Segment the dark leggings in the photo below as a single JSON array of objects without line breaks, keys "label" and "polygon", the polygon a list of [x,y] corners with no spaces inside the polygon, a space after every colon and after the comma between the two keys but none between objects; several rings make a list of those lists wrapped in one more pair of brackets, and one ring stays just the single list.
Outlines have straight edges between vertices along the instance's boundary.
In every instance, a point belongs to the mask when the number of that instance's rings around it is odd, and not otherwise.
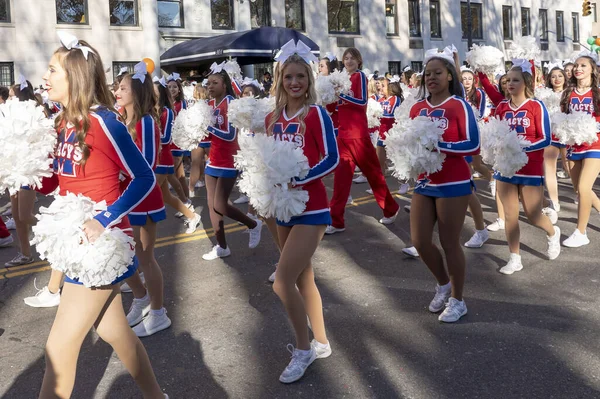
[{"label": "dark leggings", "polygon": [[251,229],[256,228],[257,222],[250,218],[237,208],[228,202],[229,197],[235,185],[237,178],[214,177],[206,174],[205,180],[207,191],[207,199],[210,217],[217,242],[221,248],[227,248],[227,244],[225,236],[224,223],[224,215],[238,222],[242,223]]}]

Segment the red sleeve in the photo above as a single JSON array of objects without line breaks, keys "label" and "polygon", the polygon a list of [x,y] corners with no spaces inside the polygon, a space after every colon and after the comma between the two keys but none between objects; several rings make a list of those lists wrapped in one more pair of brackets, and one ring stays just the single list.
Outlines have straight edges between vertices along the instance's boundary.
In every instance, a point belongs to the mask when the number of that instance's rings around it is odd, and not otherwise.
[{"label": "red sleeve", "polygon": [[37,188],[36,187],[36,191],[44,195],[48,195],[55,191],[56,189],[59,185],[58,175],[55,173],[53,173],[52,176],[42,178],[41,183],[41,187]]},{"label": "red sleeve", "polygon": [[484,90],[494,105],[497,107],[499,103],[506,98],[497,90],[495,86],[491,83],[486,75],[478,71],[477,75],[480,80]]}]

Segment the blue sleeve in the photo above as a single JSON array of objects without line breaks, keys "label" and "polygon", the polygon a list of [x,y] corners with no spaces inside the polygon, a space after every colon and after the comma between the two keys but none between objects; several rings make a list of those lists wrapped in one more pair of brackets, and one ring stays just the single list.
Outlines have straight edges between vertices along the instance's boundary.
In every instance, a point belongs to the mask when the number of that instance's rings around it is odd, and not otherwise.
[{"label": "blue sleeve", "polygon": [[339,95],[340,99],[344,100],[352,104],[363,106],[367,104],[368,100],[367,91],[367,82],[365,74],[359,71],[360,76],[360,80],[355,85],[353,81],[352,90],[355,95],[359,94],[359,97],[353,97],[343,93]]},{"label": "blue sleeve", "polygon": [[540,101],[536,101],[534,102],[540,106],[539,111],[535,117],[536,118],[535,123],[536,129],[541,129],[542,132],[536,131],[536,136],[541,132],[541,138],[524,149],[525,152],[530,152],[539,150],[548,147],[551,143],[551,127],[549,115],[547,110],[544,104]]},{"label": "blue sleeve", "polygon": [[170,109],[166,108],[167,112],[167,116],[165,124],[165,126],[163,126],[163,133],[161,137],[161,144],[163,145],[167,145],[171,143],[172,131],[173,124],[174,118],[174,112]]},{"label": "blue sleeve", "polygon": [[122,170],[126,172],[132,179],[127,188],[115,202],[107,207],[107,210],[94,217],[106,228],[112,227],[119,223],[122,219],[145,199],[155,186],[156,182],[154,173],[133,141],[125,125],[116,119],[116,115],[112,114],[111,116],[98,118],[106,136],[112,148],[105,149],[105,152],[112,157]]},{"label": "blue sleeve", "polygon": [[142,148],[141,150],[144,157],[150,166],[153,167],[157,161],[156,158],[158,154],[158,150],[156,146],[155,136],[156,132],[155,120],[149,115],[144,115],[141,120],[141,132],[137,132],[137,134],[141,134],[142,144]]},{"label": "blue sleeve", "polygon": [[182,100],[182,109],[187,109],[188,107],[187,100],[183,99]]},{"label": "blue sleeve", "polygon": [[[208,132],[225,141],[231,142],[235,140],[237,133],[237,129],[231,125],[228,120],[228,116],[225,114],[225,122],[227,123],[228,131],[221,130],[213,126],[210,126],[207,128]],[[228,100],[227,104],[228,106],[229,102]]]},{"label": "blue sleeve", "polygon": [[479,108],[478,107],[480,119],[481,118],[483,118],[485,114],[487,103],[487,99],[485,93],[482,89],[477,89],[480,95]]},{"label": "blue sleeve", "polygon": [[312,167],[304,178],[295,178],[294,180],[297,185],[302,185],[322,178],[333,171],[337,166],[339,162],[339,154],[332,120],[325,109],[321,107],[316,108],[319,118],[319,129],[315,127],[311,134],[314,138],[323,156],[320,162]]},{"label": "blue sleeve", "polygon": [[[464,114],[462,115],[457,115],[459,120],[458,127],[461,131],[464,130],[465,140],[454,142],[438,142],[438,148],[443,152],[467,155],[479,149],[480,143],[480,137],[477,122],[472,107],[463,99],[457,98],[455,99],[461,103]],[[459,132],[459,136],[462,136],[461,132]]]}]

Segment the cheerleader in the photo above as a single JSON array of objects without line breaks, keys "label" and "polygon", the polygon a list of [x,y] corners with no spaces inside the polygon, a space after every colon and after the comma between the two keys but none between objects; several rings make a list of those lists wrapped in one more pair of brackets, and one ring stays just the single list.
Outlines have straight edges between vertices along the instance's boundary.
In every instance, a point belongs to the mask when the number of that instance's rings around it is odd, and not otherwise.
[{"label": "cheerleader", "polygon": [[327,52],[325,56],[319,60],[318,69],[319,75],[323,76],[327,76],[333,72],[337,69],[339,69],[337,60],[336,56],[329,52]]},{"label": "cheerleader", "polygon": [[[411,108],[410,117],[424,116],[443,121],[444,133],[438,147],[446,156],[441,170],[433,174],[419,176],[413,195],[410,215],[411,235],[413,243],[424,262],[437,280],[436,293],[429,306],[429,312],[436,313],[442,311],[438,319],[443,322],[456,322],[468,312],[463,297],[465,273],[465,258],[460,242],[460,236],[473,186],[470,168],[464,156],[479,154],[479,133],[475,116],[471,107],[462,97],[463,90],[454,63],[454,59],[447,49],[442,53],[438,53],[436,48],[428,51],[425,56],[424,85],[419,92],[421,99]],[[446,270],[441,252],[433,242],[433,228],[438,223],[439,237],[447,264]]]},{"label": "cheerleader", "polygon": [[340,162],[334,173],[334,189],[331,207],[332,224],[326,228],[326,234],[333,234],[345,231],[344,213],[352,182],[355,166],[359,167],[362,173],[366,177],[378,204],[383,211],[383,217],[379,222],[387,225],[395,221],[399,207],[390,192],[380,167],[375,150],[368,133],[368,127],[366,111],[368,98],[366,77],[362,71],[362,56],[356,48],[348,48],[343,55],[344,65],[351,79],[352,85],[350,93],[346,94],[340,94],[339,108],[339,124],[338,145],[340,156]]},{"label": "cheerleader", "polygon": [[[60,185],[60,194],[73,193],[90,197],[94,202],[107,201],[108,209],[83,225],[83,231],[91,242],[95,241],[106,228],[118,227],[128,232],[130,227],[126,217],[127,212],[148,196],[155,184],[154,173],[134,143],[111,103],[103,65],[98,53],[85,42],[78,42],[74,36],[62,34],[66,47],[59,48],[52,57],[44,77],[51,100],[62,104],[63,111],[56,118],[58,145],[54,160],[55,176],[42,186],[47,194]],[[67,276],[58,310],[46,346],[46,368],[39,398],[70,397],[74,386],[78,357],[82,343],[93,326],[102,340],[109,343],[134,379],[145,398],[166,398],[159,387],[144,347],[129,326],[123,310],[118,283],[135,272],[138,263],[135,259],[127,272],[110,285],[91,289]],[[119,177],[122,172],[131,177],[131,182],[124,192],[120,191]]]},{"label": "cheerleader", "polygon": [[[589,244],[589,240],[586,233],[592,207],[600,210],[600,201],[592,189],[600,171],[600,140],[592,144],[575,145],[569,149],[569,160],[574,162],[570,172],[574,188],[579,198],[577,228],[563,243],[564,246],[574,248]],[[599,75],[596,67],[597,55],[589,52],[582,52],[575,62],[573,70],[573,75],[561,99],[561,107],[564,112],[569,113],[575,111],[585,112],[594,116],[600,122],[600,102]]]},{"label": "cheerleader", "polygon": [[[205,187],[204,176],[206,157],[208,156],[210,148],[210,137],[200,143],[197,149],[191,150],[191,161],[189,181],[189,192],[191,197],[195,197],[195,189]],[[195,101],[203,101],[207,102],[209,98],[208,92],[204,86],[204,82],[201,84],[197,84],[194,91],[194,97]]]},{"label": "cheerleader", "polygon": [[507,88],[510,98],[500,103],[496,110],[496,117],[508,121],[511,127],[522,137],[532,143],[524,149],[528,157],[528,163],[511,178],[505,177],[497,172],[493,175],[497,182],[498,194],[504,208],[505,216],[506,235],[510,252],[510,258],[507,264],[499,270],[501,273],[509,275],[523,268],[519,252],[520,242],[520,235],[518,222],[519,214],[519,199],[521,199],[525,213],[529,221],[535,226],[546,231],[548,244],[547,255],[550,260],[556,259],[560,253],[560,229],[552,224],[549,218],[542,213],[543,201],[543,182],[544,178],[543,163],[543,151],[551,142],[550,118],[543,103],[533,98],[534,94],[533,89],[534,82],[530,63],[526,60],[513,60],[513,67],[507,74]]},{"label": "cheerleader", "polygon": [[[295,332],[296,346],[289,344],[288,349],[293,357],[278,379],[284,383],[291,383],[300,379],[314,360],[330,356],[332,352],[325,329],[321,296],[315,282],[311,260],[324,234],[326,226],[331,223],[326,190],[321,179],[333,171],[338,162],[338,154],[332,121],[324,109],[315,105],[316,97],[313,74],[309,62],[315,58],[309,50],[292,53],[282,49],[282,53],[277,60],[280,64],[276,86],[276,110],[266,117],[267,132],[277,140],[297,142],[308,159],[310,170],[304,178],[293,178],[290,185],[294,187],[301,187],[310,194],[304,213],[294,217],[288,222],[278,221],[278,230],[282,249],[273,289],[283,303]],[[315,338],[309,342],[307,315]]]},{"label": "cheerleader", "polygon": [[208,207],[212,226],[214,230],[217,243],[209,253],[203,255],[203,260],[213,260],[231,255],[231,251],[226,242],[223,217],[228,217],[247,226],[249,234],[249,248],[254,248],[260,243],[262,223],[261,219],[255,220],[247,216],[241,211],[229,203],[229,197],[236,182],[238,173],[234,165],[233,156],[239,148],[236,129],[228,122],[227,113],[229,102],[234,98],[229,74],[219,66],[212,70],[208,78],[208,91],[211,98],[209,104],[214,110],[215,123],[207,128],[211,136],[211,149],[208,163],[205,169]]},{"label": "cheerleader", "polygon": [[569,83],[572,79],[572,72],[575,65],[573,62],[569,61],[568,61],[563,64],[563,66],[564,70],[567,77],[567,80]]},{"label": "cheerleader", "polygon": [[411,79],[413,75],[415,72],[408,66],[406,66],[403,70],[400,77],[401,81],[401,83],[409,87],[409,88],[413,88]]},{"label": "cheerleader", "polygon": [[[385,175],[386,169],[386,162],[387,158],[384,141],[386,138],[386,134],[395,122],[394,114],[396,110],[404,100],[403,92],[400,86],[400,78],[396,76],[389,79],[383,79],[382,84],[384,96],[383,96],[378,100],[383,109],[383,114],[380,121],[381,123],[377,131],[378,135],[376,151],[382,171]],[[408,184],[404,183],[402,186],[407,188],[400,194],[405,194],[408,190]]]},{"label": "cheerleader", "polygon": [[418,89],[421,87],[422,83],[422,73],[418,72],[420,73],[413,73],[411,76],[409,83],[410,83],[409,87],[411,88]]},{"label": "cheerleader", "polygon": [[[169,182],[177,193],[181,201],[185,203],[191,209],[192,207],[190,199],[190,194],[183,164],[183,157],[191,155],[189,151],[180,150],[175,144],[172,144],[172,152],[174,163],[175,175],[169,177]],[[174,73],[168,76],[167,81],[168,88],[170,92],[173,103],[173,110],[176,116],[183,109],[187,109],[188,105],[184,97],[183,87],[181,83],[181,79],[179,73]],[[182,217],[182,213],[177,213],[176,217]]]}]

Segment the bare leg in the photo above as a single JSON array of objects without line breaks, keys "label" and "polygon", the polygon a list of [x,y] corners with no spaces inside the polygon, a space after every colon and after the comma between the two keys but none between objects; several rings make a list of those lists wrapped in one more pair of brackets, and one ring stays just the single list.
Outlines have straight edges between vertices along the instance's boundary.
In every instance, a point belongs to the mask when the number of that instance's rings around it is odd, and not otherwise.
[{"label": "bare leg", "polygon": [[577,227],[581,233],[585,233],[589,220],[592,206],[598,210],[600,207],[600,201],[593,191],[593,186],[600,172],[600,159],[592,158],[587,158],[582,161],[582,166],[579,173],[577,186],[579,194],[578,216]]},{"label": "bare leg", "polygon": [[29,241],[29,226],[25,222],[20,220],[20,210],[19,197],[22,190],[20,190],[18,194],[11,196],[11,203],[13,218],[15,223],[16,230],[21,252],[24,256],[30,257],[32,256],[31,247]]},{"label": "bare leg", "polygon": [[197,182],[204,179],[205,158],[207,151],[203,148],[199,147],[191,152],[191,163],[189,183],[189,191],[191,192],[195,190],[195,186]]},{"label": "bare leg", "polygon": [[474,192],[469,196],[468,207],[475,224],[476,230],[484,230],[485,228],[484,218],[482,208],[479,200],[476,194]]},{"label": "bare leg", "polygon": [[519,254],[519,250],[520,246],[519,242],[520,238],[520,234],[518,222],[519,212],[519,193],[518,186],[513,184],[500,181],[497,181],[497,189],[498,195],[504,207],[505,217],[505,232],[509,247],[510,253],[515,254]]},{"label": "bare leg", "polygon": [[54,269],[52,269],[50,279],[48,285],[48,290],[53,294],[57,293],[60,289],[63,280],[64,274],[61,272]]},{"label": "bare leg", "polygon": [[548,217],[542,213],[543,201],[543,186],[519,186],[519,190],[521,194],[521,198],[526,216],[533,225],[546,231],[548,236],[553,236],[555,233],[554,227]]},{"label": "bare leg", "polygon": [[163,275],[154,255],[154,248],[156,240],[157,228],[157,224],[148,217],[145,226],[134,226],[134,236],[136,243],[136,256],[138,257],[140,268],[144,273],[147,288],[151,301],[151,309],[155,310],[159,310],[163,308]]},{"label": "bare leg", "polygon": [[194,214],[185,204],[181,202],[179,198],[173,196],[169,189],[166,175],[158,175],[157,182],[160,186],[164,203],[170,206],[175,210],[182,213],[188,219],[194,219]]},{"label": "bare leg", "polygon": [[[183,191],[184,197],[187,199],[189,199],[188,183],[186,178],[185,173],[183,162],[183,157],[174,157],[174,164],[175,176],[179,182],[180,186]],[[182,200],[182,202],[186,202],[187,201]]]},{"label": "bare leg", "polygon": [[386,151],[385,147],[377,146],[376,149],[377,156],[381,167],[382,172],[385,177],[387,171],[386,164],[387,157],[386,155]]},{"label": "bare leg", "polygon": [[558,156],[560,152],[558,148],[553,146],[549,146],[544,149],[544,172],[546,187],[547,188],[549,197],[553,204],[559,205],[558,188],[557,175],[556,177],[557,167],[556,169]]},{"label": "bare leg", "polygon": [[489,168],[488,168],[483,164],[481,155],[475,155],[473,156],[472,157],[472,165],[473,169],[481,174],[486,180],[491,181],[492,179],[492,174]]}]

